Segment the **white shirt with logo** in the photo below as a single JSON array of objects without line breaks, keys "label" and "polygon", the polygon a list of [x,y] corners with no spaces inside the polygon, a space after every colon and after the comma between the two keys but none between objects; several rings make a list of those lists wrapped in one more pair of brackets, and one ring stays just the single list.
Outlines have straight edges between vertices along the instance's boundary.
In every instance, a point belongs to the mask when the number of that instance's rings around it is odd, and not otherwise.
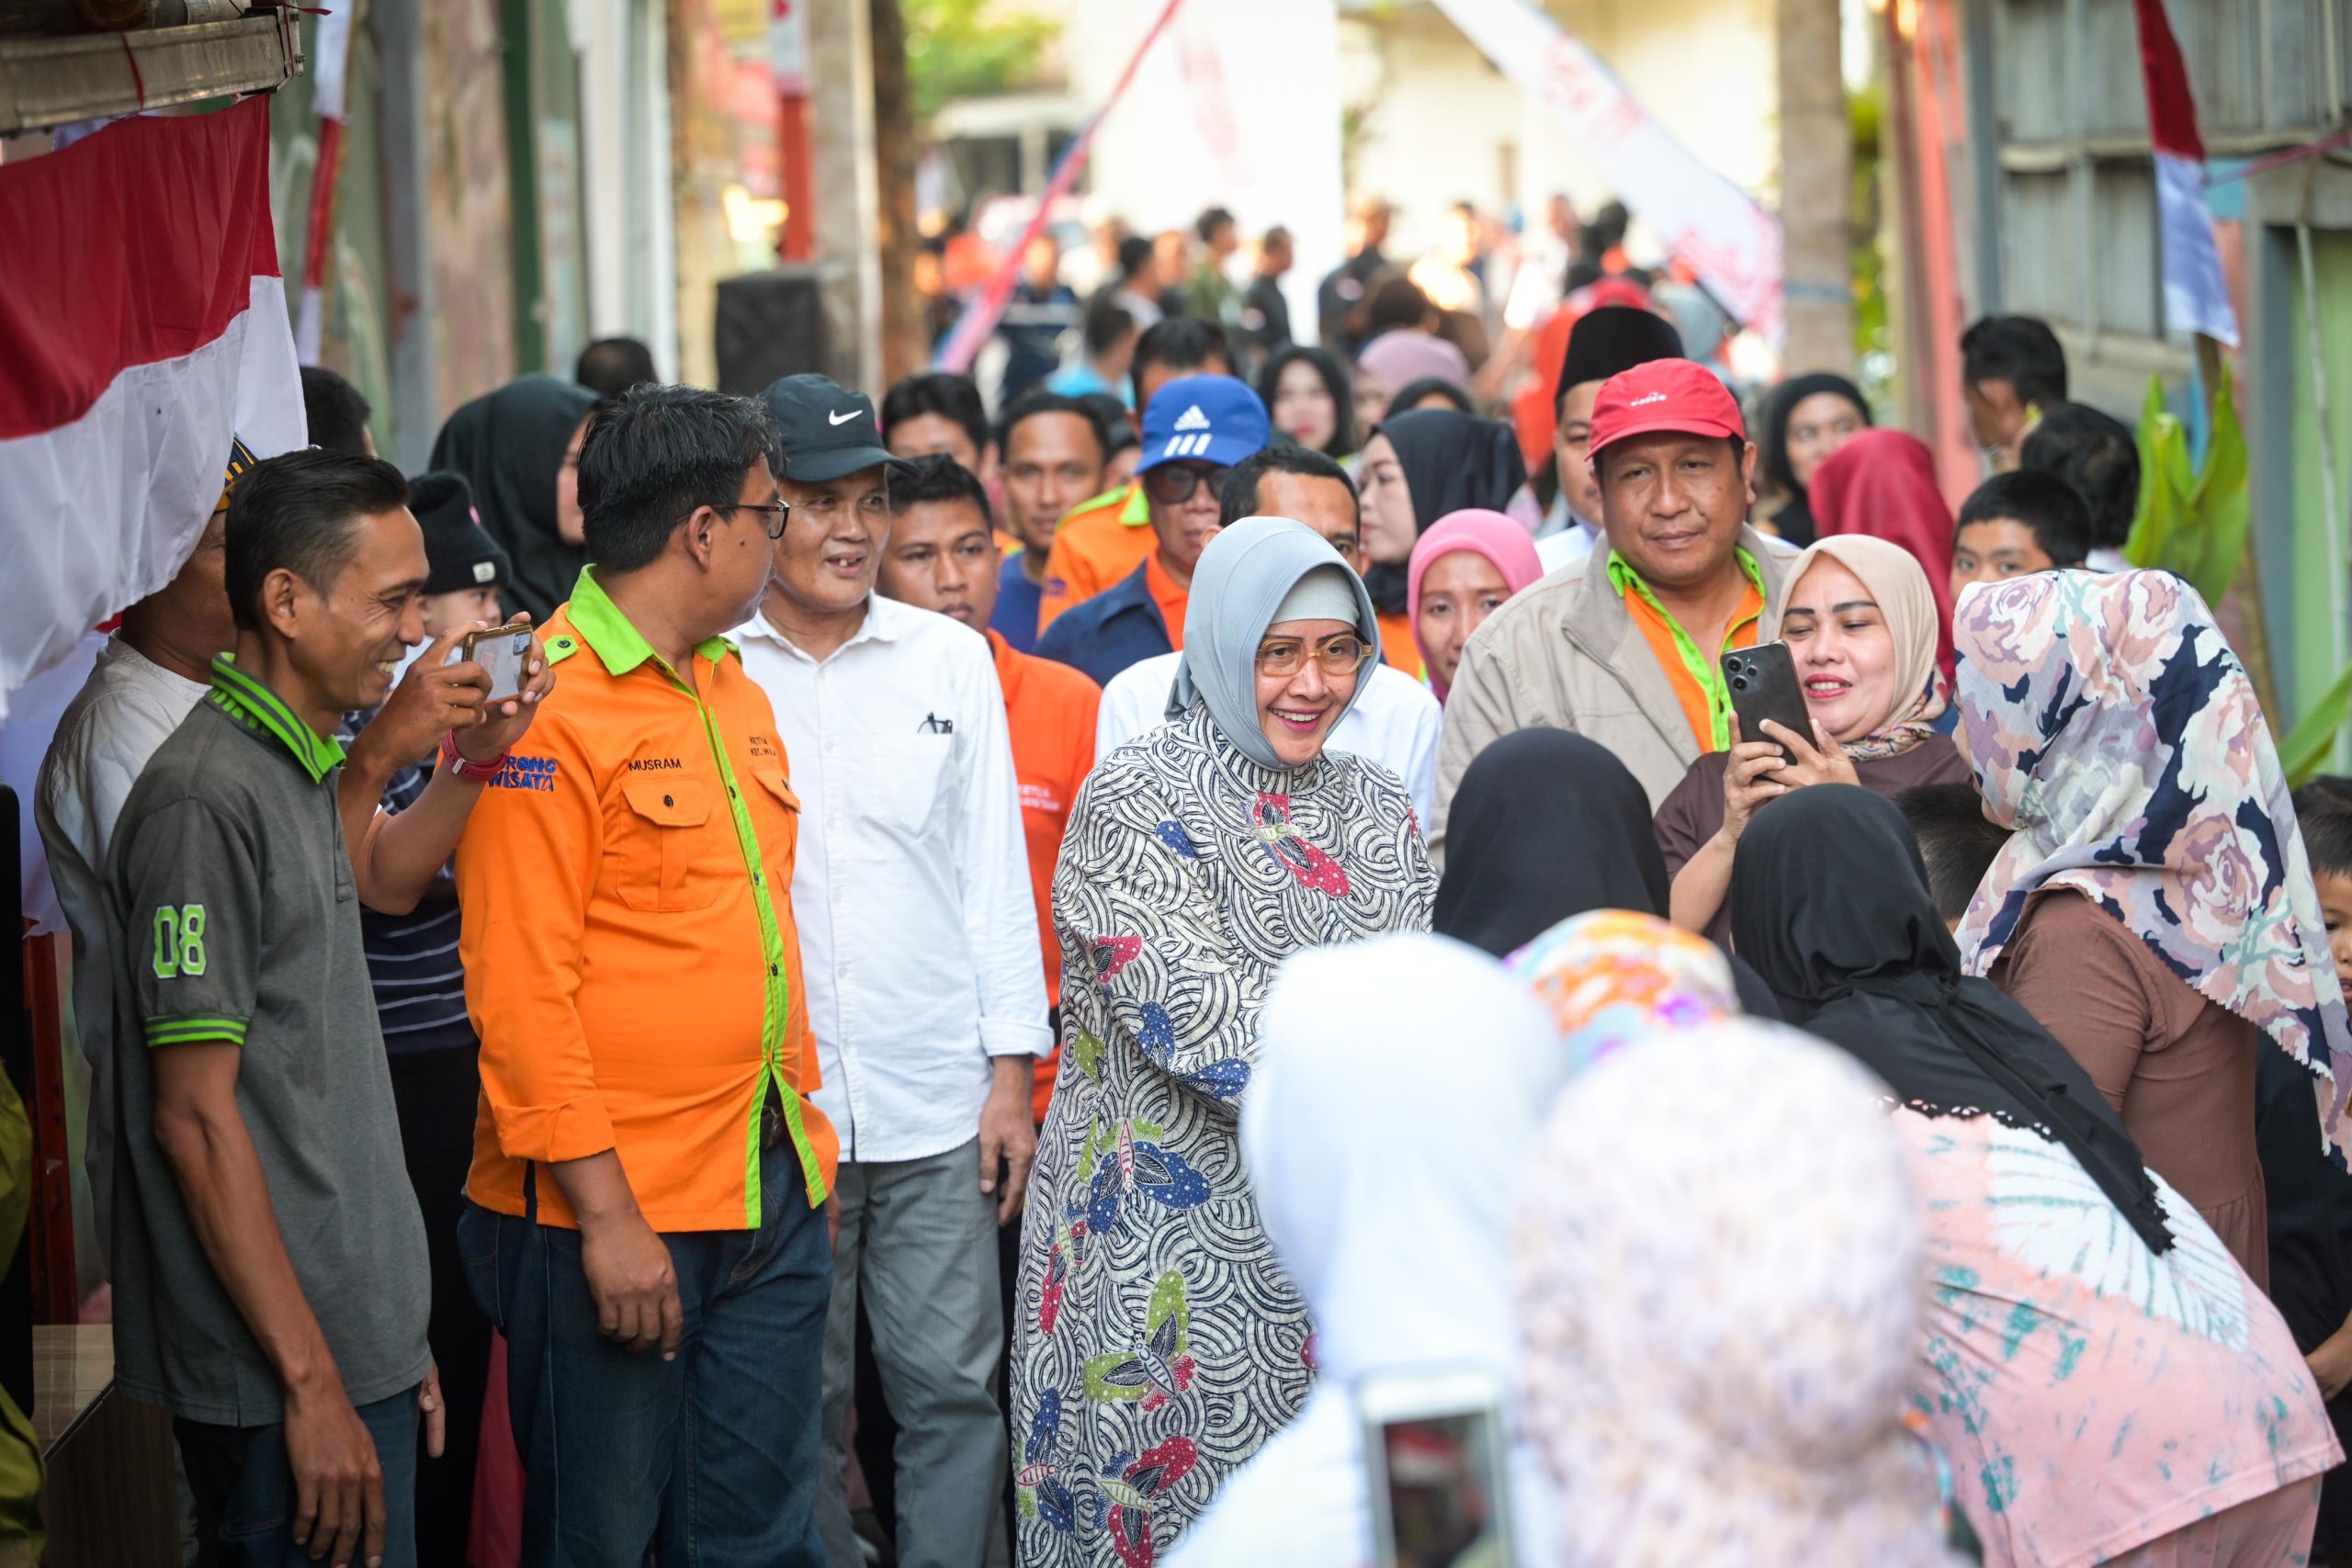
[{"label": "white shirt with logo", "polygon": [[904,1161],[943,1154],[975,1139],[996,1055],[1046,1055],[1051,1044],[1020,805],[1002,694],[987,639],[954,619],[874,595],[859,632],[821,662],[808,657],[760,615],[736,631],[746,670],[770,696],[791,785],[802,803],[792,894],[822,1082],[813,1098],[839,1132],[844,1161]]}]

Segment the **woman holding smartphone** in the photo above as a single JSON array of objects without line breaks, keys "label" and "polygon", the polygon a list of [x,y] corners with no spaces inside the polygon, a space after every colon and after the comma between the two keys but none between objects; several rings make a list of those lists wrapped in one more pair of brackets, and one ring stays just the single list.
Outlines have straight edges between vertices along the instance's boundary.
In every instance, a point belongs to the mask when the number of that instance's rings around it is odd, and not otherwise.
[{"label": "woman holding smartphone", "polygon": [[1894,544],[1862,536],[1840,536],[1816,541],[1791,567],[1788,591],[1776,615],[1768,607],[1758,644],[1786,643],[1814,731],[1799,736],[1773,724],[1760,736],[1739,735],[1728,751],[1702,754],[1658,808],[1654,827],[1673,879],[1670,908],[1675,923],[1722,943],[1729,933],[1724,907],[1739,839],[1756,810],[1792,790],[1820,783],[1855,784],[1889,797],[1915,785],[1966,782],[1971,771],[1954,745],[1932,728],[1946,707],[1945,690],[1935,661],[1942,626],[1926,574],[1910,554]]}]

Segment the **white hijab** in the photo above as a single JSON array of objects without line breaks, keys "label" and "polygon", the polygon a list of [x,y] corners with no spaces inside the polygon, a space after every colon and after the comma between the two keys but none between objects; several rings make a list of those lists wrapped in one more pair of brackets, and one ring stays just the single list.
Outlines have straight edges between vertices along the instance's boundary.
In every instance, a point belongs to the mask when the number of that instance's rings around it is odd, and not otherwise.
[{"label": "white hijab", "polygon": [[[1233,1477],[1181,1540],[1170,1568],[1358,1568],[1374,1558],[1353,1390],[1365,1374],[1403,1367],[1487,1368],[1506,1388],[1515,1382],[1519,1332],[1510,1295],[1511,1196],[1516,1177],[1570,1067],[1549,1016],[1530,991],[1484,953],[1445,938],[1413,933],[1299,953],[1284,964],[1263,1011],[1260,1060],[1240,1118],[1240,1145],[1267,1231],[1317,1323],[1317,1383],[1300,1416]],[[1537,1452],[1522,1438],[1511,1454],[1516,1560],[1532,1566],[1556,1562],[1559,1535]]]}]

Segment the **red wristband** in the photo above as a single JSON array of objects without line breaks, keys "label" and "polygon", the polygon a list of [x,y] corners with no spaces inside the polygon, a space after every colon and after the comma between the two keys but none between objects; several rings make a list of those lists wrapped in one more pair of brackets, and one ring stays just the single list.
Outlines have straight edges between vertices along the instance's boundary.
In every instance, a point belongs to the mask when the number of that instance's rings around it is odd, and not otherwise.
[{"label": "red wristband", "polygon": [[445,733],[439,754],[442,767],[463,781],[487,784],[493,781],[505,762],[509,752],[503,750],[492,759],[478,762],[468,760],[458,750],[454,732]]}]

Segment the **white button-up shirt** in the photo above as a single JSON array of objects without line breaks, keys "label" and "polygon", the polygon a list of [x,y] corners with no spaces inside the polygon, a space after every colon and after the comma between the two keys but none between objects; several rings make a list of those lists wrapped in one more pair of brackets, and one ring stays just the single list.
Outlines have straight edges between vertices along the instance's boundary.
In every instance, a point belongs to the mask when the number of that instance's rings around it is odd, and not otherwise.
[{"label": "white button-up shirt", "polygon": [[[1423,684],[1385,663],[1373,663],[1361,698],[1335,727],[1327,744],[1329,750],[1355,753],[1389,770],[1405,785],[1425,829],[1433,811],[1437,756],[1442,734],[1442,707]],[[1182,654],[1170,653],[1143,660],[1114,677],[1104,689],[1098,712],[1096,750],[1098,761],[1111,751],[1167,723],[1166,708]]]},{"label": "white button-up shirt", "polygon": [[1045,1055],[1051,1043],[1006,711],[988,641],[951,618],[875,595],[857,633],[820,664],[758,615],[735,634],[746,670],[770,696],[801,816],[792,893],[804,964],[804,986],[823,1083],[813,1098],[839,1132],[843,1160],[896,1162],[942,1154],[975,1139],[995,1055]]}]

